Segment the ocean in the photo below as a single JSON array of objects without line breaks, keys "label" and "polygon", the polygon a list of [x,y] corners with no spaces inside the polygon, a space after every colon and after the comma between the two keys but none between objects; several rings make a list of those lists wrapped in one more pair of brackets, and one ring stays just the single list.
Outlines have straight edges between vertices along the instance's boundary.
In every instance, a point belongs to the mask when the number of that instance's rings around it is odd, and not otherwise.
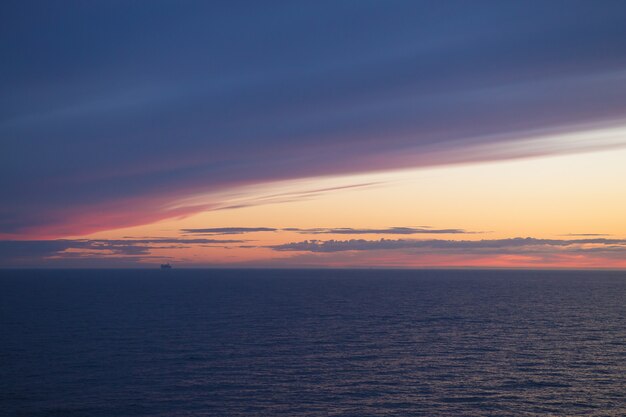
[{"label": "ocean", "polygon": [[51,416],[129,416],[626,416],[626,271],[417,270],[0,270],[0,416]]}]

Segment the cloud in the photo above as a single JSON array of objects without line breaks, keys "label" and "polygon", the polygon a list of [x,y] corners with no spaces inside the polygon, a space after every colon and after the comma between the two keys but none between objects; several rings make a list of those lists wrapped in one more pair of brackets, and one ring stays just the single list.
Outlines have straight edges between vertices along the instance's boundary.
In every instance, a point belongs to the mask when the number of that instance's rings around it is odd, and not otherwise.
[{"label": "cloud", "polygon": [[472,241],[437,240],[388,239],[372,240],[355,239],[351,240],[305,241],[271,246],[272,250],[293,255],[261,263],[256,262],[260,266],[293,267],[315,267],[362,268],[366,267],[405,268],[441,267],[446,268],[487,268],[491,267],[524,268],[626,268],[626,239],[574,239],[570,240],[529,238],[496,239]]},{"label": "cloud", "polygon": [[[246,196],[232,199],[227,197],[222,201],[214,205],[211,209],[216,210],[225,210],[252,207],[261,205],[294,202],[298,201],[309,200],[332,192],[348,190],[367,188],[383,184],[380,182],[368,182],[329,187],[320,187],[311,188],[305,187],[299,190],[276,193],[272,193],[268,195],[252,196],[254,197]],[[213,197],[213,202],[220,199]]]},{"label": "cloud", "polygon": [[210,228],[188,229],[182,229],[181,232],[185,234],[200,234],[217,235],[240,234],[248,233],[265,232],[273,232],[279,230],[275,228],[261,227],[222,227],[220,228]]},{"label": "cloud", "polygon": [[[3,150],[0,154],[0,234],[16,236],[72,236],[99,230],[148,223],[205,210],[241,207],[262,202],[248,201],[232,204],[217,201],[170,210],[170,203],[197,195],[279,180],[550,154],[625,145],[622,137],[596,133],[612,123],[623,123],[626,92],[624,2],[603,2],[602,8],[591,2],[457,2],[453,7],[443,2],[349,2],[319,1],[268,5],[253,2],[243,9],[228,2],[168,3],[153,9],[126,2],[96,2],[60,8],[32,19],[34,9],[17,1],[3,9],[3,30],[14,39],[3,48],[3,69],[0,75],[0,134]],[[589,132],[582,141],[568,135],[581,129]],[[524,141],[548,136],[548,141]]]},{"label": "cloud", "polygon": [[59,264],[58,259],[69,260],[78,259],[80,264],[89,264],[88,259],[99,260],[93,265],[106,266],[118,266],[122,260],[125,264],[139,262],[143,260],[153,258],[152,253],[155,249],[161,249],[184,248],[195,245],[205,245],[209,244],[220,245],[235,243],[244,243],[245,240],[167,238],[154,238],[150,239],[68,239],[46,240],[0,240],[0,266],[33,266],[51,264]]},{"label": "cloud", "polygon": [[372,266],[377,267],[460,266],[483,267],[493,266],[526,267],[617,267],[626,268],[626,239],[591,238],[587,239],[541,239],[528,237],[507,239],[461,240],[427,239],[392,239],[308,240],[268,246],[246,244],[246,240],[169,238],[122,239],[68,239],[29,241],[0,240],[0,267],[141,267],[166,260],[198,266],[204,265],[196,259],[169,258],[160,254],[159,250],[168,249],[199,248],[216,246],[233,249],[270,249],[277,253],[278,257],[266,257],[262,260],[242,260],[229,263],[228,258],[221,262],[221,266],[356,267]]},{"label": "cloud", "polygon": [[351,228],[312,228],[308,229],[296,228],[286,228],[281,230],[288,231],[292,231],[304,234],[344,234],[348,235],[369,234],[394,234],[401,235],[424,234],[461,234],[474,233],[459,229],[434,229],[427,227],[392,227],[388,228],[371,229],[365,228],[361,229]]},{"label": "cloud", "polygon": [[569,233],[562,236],[582,237],[587,237],[598,236],[596,237],[605,236],[612,236],[611,234],[599,233]]},{"label": "cloud", "polygon": [[275,232],[279,231],[286,232],[295,232],[301,234],[308,234],[312,235],[319,234],[341,234],[348,235],[371,234],[394,234],[401,235],[424,234],[468,234],[477,232],[469,232],[462,229],[434,229],[427,226],[419,227],[404,227],[376,228],[371,229],[365,228],[298,228],[292,227],[282,228],[260,227],[232,227],[210,228],[180,229],[183,234],[197,234],[218,235],[237,234],[263,232]]},{"label": "cloud", "polygon": [[581,252],[594,250],[619,251],[626,254],[626,239],[577,239],[573,240],[539,239],[527,237],[529,238],[516,238],[472,241],[464,240],[433,240],[391,239],[369,240],[359,239],[343,240],[329,240],[325,241],[309,240],[269,246],[276,251],[315,252],[322,253],[352,251],[390,250],[416,249],[441,252],[474,253],[478,252],[499,253],[517,253],[549,248],[570,248]]}]

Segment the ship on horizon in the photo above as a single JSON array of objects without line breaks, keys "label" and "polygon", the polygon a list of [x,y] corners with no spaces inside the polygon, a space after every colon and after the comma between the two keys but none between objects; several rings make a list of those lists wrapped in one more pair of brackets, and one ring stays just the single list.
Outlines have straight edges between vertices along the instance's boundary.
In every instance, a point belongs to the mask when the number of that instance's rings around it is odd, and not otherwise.
[{"label": "ship on horizon", "polygon": [[167,269],[172,269],[172,267],[170,263],[168,262],[169,263],[162,264],[160,265],[160,269],[164,270]]}]

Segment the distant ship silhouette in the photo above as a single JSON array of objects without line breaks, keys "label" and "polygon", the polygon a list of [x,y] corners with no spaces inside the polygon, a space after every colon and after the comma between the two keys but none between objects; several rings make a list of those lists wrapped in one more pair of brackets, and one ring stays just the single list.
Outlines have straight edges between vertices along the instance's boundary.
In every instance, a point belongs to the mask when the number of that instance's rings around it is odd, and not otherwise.
[{"label": "distant ship silhouette", "polygon": [[164,270],[165,269],[172,269],[172,266],[168,263],[164,264],[162,264],[160,265],[160,269]]}]

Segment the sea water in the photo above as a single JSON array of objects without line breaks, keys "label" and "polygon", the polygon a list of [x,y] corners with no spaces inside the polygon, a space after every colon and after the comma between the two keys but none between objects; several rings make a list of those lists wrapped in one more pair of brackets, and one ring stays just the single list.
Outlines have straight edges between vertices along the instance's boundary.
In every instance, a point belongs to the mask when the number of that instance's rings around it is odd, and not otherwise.
[{"label": "sea water", "polygon": [[0,270],[0,416],[118,416],[527,416],[544,415],[626,416],[626,272],[471,270],[172,270]]}]

